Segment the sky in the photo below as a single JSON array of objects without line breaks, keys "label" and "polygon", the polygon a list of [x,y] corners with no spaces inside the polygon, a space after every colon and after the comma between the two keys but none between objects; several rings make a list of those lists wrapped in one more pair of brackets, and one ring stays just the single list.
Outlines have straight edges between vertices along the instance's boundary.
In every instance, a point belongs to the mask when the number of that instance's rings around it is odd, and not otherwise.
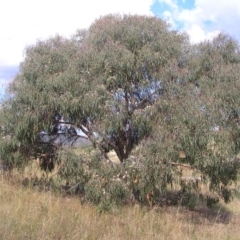
[{"label": "sky", "polygon": [[49,38],[58,34],[62,36],[69,37],[75,33],[77,29],[88,28],[94,20],[104,15],[111,13],[117,13],[136,14],[154,16],[164,19],[171,24],[171,28],[188,33],[192,43],[196,43],[213,38],[220,32],[224,32],[231,35],[240,42],[240,0],[87,0],[8,0],[0,2],[0,98],[3,96],[5,87],[14,77],[17,73],[20,62],[24,61],[24,49],[29,45],[35,44],[37,40],[44,40]]}]

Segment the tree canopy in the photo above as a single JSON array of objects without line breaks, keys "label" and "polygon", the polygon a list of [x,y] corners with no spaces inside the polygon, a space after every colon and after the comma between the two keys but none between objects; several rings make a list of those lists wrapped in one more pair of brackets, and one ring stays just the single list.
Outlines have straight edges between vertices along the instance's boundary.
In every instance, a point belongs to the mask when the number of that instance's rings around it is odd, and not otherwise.
[{"label": "tree canopy", "polygon": [[203,179],[209,179],[211,188],[228,200],[230,195],[229,185],[237,179],[240,165],[238,156],[240,148],[239,108],[240,104],[240,58],[238,42],[226,34],[220,34],[213,40],[191,45],[186,34],[171,30],[167,23],[155,17],[123,15],[108,15],[98,19],[87,29],[79,30],[69,39],[59,36],[43,41],[38,41],[35,45],[26,47],[24,62],[9,89],[9,97],[2,105],[1,113],[2,123],[2,136],[6,136],[1,143],[1,157],[8,164],[21,164],[39,151],[39,131],[52,132],[54,115],[60,114],[68,122],[85,133],[95,148],[99,149],[103,158],[107,158],[106,151],[113,149],[122,163],[128,162],[131,157],[149,164],[147,168],[154,168],[159,174],[145,176],[143,168],[141,173],[145,180],[151,182],[154,189],[160,184],[162,188],[174,179],[174,174],[179,172],[178,166],[186,164],[200,174]]}]

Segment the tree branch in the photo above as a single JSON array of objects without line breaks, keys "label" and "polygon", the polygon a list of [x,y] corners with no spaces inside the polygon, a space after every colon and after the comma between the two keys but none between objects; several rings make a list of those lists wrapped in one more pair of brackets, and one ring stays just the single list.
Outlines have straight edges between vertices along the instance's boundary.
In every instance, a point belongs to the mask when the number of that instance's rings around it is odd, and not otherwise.
[{"label": "tree branch", "polygon": [[159,91],[164,89],[160,88],[158,88],[158,89],[154,91],[154,92],[150,94],[141,101],[138,105],[133,107],[133,110],[136,110],[144,108],[144,104],[146,104],[146,103],[150,98],[151,97]]}]

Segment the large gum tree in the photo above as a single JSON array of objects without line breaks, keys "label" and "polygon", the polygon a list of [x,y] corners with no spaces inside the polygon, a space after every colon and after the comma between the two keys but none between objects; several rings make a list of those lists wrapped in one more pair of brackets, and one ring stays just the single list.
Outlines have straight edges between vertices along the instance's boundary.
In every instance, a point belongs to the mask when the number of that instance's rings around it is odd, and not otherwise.
[{"label": "large gum tree", "polygon": [[87,29],[78,30],[72,38],[68,39],[58,36],[45,41],[40,41],[26,48],[24,61],[21,65],[18,73],[10,87],[8,99],[2,103],[1,121],[3,139],[1,145],[1,156],[8,164],[21,163],[28,157],[34,156],[39,149],[39,132],[43,131],[51,133],[53,126],[53,119],[58,113],[68,122],[86,134],[94,147],[100,149],[103,158],[107,158],[106,150],[113,149],[121,162],[127,162],[130,156],[155,163],[149,167],[161,169],[162,176],[155,176],[155,180],[170,181],[172,172],[182,165],[186,165],[202,175],[204,179],[210,179],[210,187],[223,195],[227,201],[230,195],[227,186],[237,179],[239,168],[239,127],[240,59],[238,43],[229,36],[221,34],[212,40],[195,45],[189,43],[187,35],[170,29],[164,21],[155,17],[131,15],[109,15],[98,19]]},{"label": "large gum tree", "polygon": [[102,150],[113,149],[121,162],[125,161],[129,156],[135,144],[143,138],[148,136],[152,128],[152,123],[140,112],[145,108],[153,104],[163,95],[166,88],[165,84],[173,80],[178,74],[178,63],[187,40],[185,36],[175,31],[170,31],[166,23],[156,17],[110,15],[96,20],[88,30],[79,30],[74,37],[68,40],[58,36],[46,41],[39,41],[36,45],[27,47],[25,60],[21,65],[19,73],[15,78],[11,88],[11,97],[9,103],[9,111],[13,111],[17,122],[11,125],[13,134],[22,147],[27,149],[36,144],[36,136],[41,130],[51,131],[53,116],[59,114],[83,131],[92,142],[94,147],[98,147]]}]

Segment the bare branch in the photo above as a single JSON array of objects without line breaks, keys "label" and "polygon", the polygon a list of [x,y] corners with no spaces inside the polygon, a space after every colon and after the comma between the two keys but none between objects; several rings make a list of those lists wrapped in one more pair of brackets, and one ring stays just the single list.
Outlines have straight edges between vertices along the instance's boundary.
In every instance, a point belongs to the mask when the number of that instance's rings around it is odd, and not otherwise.
[{"label": "bare branch", "polygon": [[154,92],[150,94],[141,101],[137,106],[133,107],[133,110],[136,110],[144,108],[144,106],[147,102],[148,101],[149,101],[152,96],[158,92],[158,91],[163,90],[162,88],[158,88],[158,89],[154,91]]}]

